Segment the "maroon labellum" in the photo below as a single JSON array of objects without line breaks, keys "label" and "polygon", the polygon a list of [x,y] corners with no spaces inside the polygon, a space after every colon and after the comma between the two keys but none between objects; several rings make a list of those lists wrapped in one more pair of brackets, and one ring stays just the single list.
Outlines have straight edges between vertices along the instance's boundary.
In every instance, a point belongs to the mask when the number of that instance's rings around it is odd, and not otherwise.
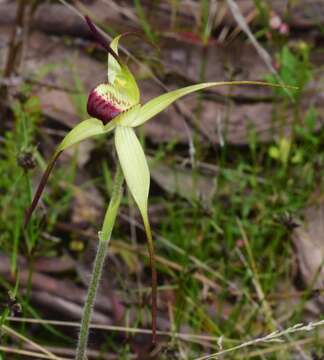
[{"label": "maroon labellum", "polygon": [[114,103],[113,99],[109,99],[109,97],[99,91],[98,92],[98,87],[91,91],[88,98],[87,107],[87,111],[89,115],[100,120],[105,124],[106,124],[123,111],[118,105]]}]

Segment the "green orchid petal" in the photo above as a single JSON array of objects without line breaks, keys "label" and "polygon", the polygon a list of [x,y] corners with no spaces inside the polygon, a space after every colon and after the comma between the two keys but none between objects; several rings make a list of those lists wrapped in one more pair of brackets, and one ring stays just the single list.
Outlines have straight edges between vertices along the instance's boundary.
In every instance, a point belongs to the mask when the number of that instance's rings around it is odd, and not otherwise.
[{"label": "green orchid petal", "polygon": [[[108,80],[110,84],[113,84],[116,78],[117,74],[121,72],[121,67],[117,61],[112,55],[108,54]],[[120,35],[116,37],[115,37],[110,44],[110,46],[114,52],[118,55],[118,44],[121,37],[121,35]]]},{"label": "green orchid petal", "polygon": [[147,239],[151,270],[152,292],[151,300],[152,304],[152,339],[154,343],[156,339],[157,299],[157,277],[155,261],[155,253],[154,246],[150,224],[148,216],[148,199],[150,183],[150,175],[148,166],[144,152],[133,128],[124,126],[117,126],[115,132],[115,144],[120,164],[128,187],[141,213],[143,221]]},{"label": "green orchid petal", "polygon": [[[126,64],[123,63],[119,64],[117,60],[110,54],[108,56],[108,79],[109,83],[115,87],[115,89],[125,96],[132,105],[138,104],[140,100],[140,92],[137,84],[135,79]],[[119,35],[112,40],[110,46],[117,55],[118,53],[118,44],[120,39],[122,35]]]},{"label": "green orchid petal", "polygon": [[118,156],[124,175],[127,185],[140,211],[143,218],[147,219],[147,208],[150,180],[150,175],[148,166],[143,149],[133,129],[129,127],[121,126],[117,126],[115,130],[115,144]]},{"label": "green orchid petal", "polygon": [[113,124],[108,123],[105,127],[101,121],[94,118],[89,119],[85,120],[80,123],[73,128],[64,138],[55,152],[60,152],[85,139],[92,137],[96,135],[104,134],[113,129]]},{"label": "green orchid petal", "polygon": [[[214,82],[202,83],[194,85],[189,86],[166,93],[159,96],[149,101],[141,107],[141,111],[135,120],[131,125],[133,127],[139,126],[147,121],[165,109],[175,101],[180,98],[191,93],[210,87],[236,85],[252,85],[273,86],[277,87],[278,85],[264,82],[252,81],[233,81],[231,82]],[[279,85],[279,88],[284,86]]]},{"label": "green orchid petal", "polygon": [[132,125],[136,120],[140,113],[141,106],[139,103],[128,110],[120,114],[113,120],[113,123],[116,127],[117,125],[127,127],[132,127]]},{"label": "green orchid petal", "polygon": [[81,141],[96,135],[104,134],[112,130],[115,125],[109,123],[105,127],[101,121],[93,118],[91,118],[81,122],[72,129],[64,138],[56,150],[54,154],[51,158],[45,171],[38,186],[31,204],[29,208],[27,209],[25,217],[25,227],[29,223],[31,216],[37,205],[40,199],[46,185],[49,177],[60,154],[66,149],[80,142]]}]

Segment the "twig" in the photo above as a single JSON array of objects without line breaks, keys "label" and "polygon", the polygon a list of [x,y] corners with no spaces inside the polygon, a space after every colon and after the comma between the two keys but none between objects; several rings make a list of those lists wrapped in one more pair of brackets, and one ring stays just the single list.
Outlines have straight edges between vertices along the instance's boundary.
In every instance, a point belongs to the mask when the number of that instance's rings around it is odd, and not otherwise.
[{"label": "twig", "polygon": [[[266,50],[260,45],[251,31],[246,21],[242,15],[240,10],[235,0],[226,0],[227,3],[235,19],[242,30],[247,36],[255,48],[257,52],[268,68],[270,72],[274,74],[280,85],[284,85],[278,73],[272,64],[272,60],[270,56]],[[293,102],[293,98],[288,88],[283,88],[288,95]]]},{"label": "twig", "polygon": [[3,330],[8,334],[19,339],[20,340],[29,344],[34,348],[40,351],[45,354],[46,354],[49,359],[58,360],[60,360],[57,356],[52,353],[45,348],[43,346],[39,345],[25,336],[17,332],[6,325],[2,325],[1,328]]},{"label": "twig", "polygon": [[[22,43],[23,37],[23,28],[27,1],[23,0],[19,0],[16,13],[16,20],[10,36],[8,52],[5,64],[3,74],[3,78],[9,78],[14,71],[17,65]],[[3,113],[6,107],[5,104],[8,94],[6,85],[0,85],[0,112]]]},{"label": "twig", "polygon": [[[43,324],[48,325],[68,327],[80,327],[80,322],[64,321],[44,319],[24,318],[7,317],[6,319],[7,321],[18,322],[33,324]],[[180,339],[184,341],[200,340],[218,343],[219,337],[208,335],[204,335],[185,333],[181,333],[166,331],[161,331],[157,330],[157,335],[173,337]],[[130,333],[137,334],[144,334],[151,335],[151,329],[136,328],[130,327],[117,326],[100,324],[90,324],[90,329],[103,330],[109,331]]]},{"label": "twig", "polygon": [[[29,357],[34,357],[38,359],[52,359],[54,358],[50,357],[47,355],[40,353],[24,350],[12,348],[13,347],[0,346],[0,351],[1,351],[5,353],[9,353],[23,355]],[[61,357],[56,359],[63,360],[72,360],[69,358],[63,358]]]},{"label": "twig", "polygon": [[22,43],[23,35],[22,37],[23,32],[23,28],[26,8],[28,2],[24,0],[19,0],[16,15],[16,23],[12,31],[9,43],[9,48],[5,67],[3,72],[4,77],[8,77],[12,74],[14,70],[17,65],[18,58]]},{"label": "twig", "polygon": [[[93,359],[98,360],[96,359],[105,360],[119,360],[119,356],[118,352],[117,354],[111,352],[107,352],[103,353],[103,352],[99,350],[89,349],[88,347],[87,352],[88,360]],[[74,357],[75,353],[75,349],[73,348],[64,347],[52,346],[47,346],[47,349],[61,356],[70,357]],[[136,357],[136,355],[134,355],[128,354],[128,358],[126,359],[132,359]],[[29,347],[25,347],[26,350],[29,350]],[[64,358],[60,358],[60,360],[66,359]]]},{"label": "twig", "polygon": [[276,352],[284,349],[285,351],[288,348],[305,345],[308,344],[312,342],[320,341],[324,340],[324,337],[320,336],[317,338],[318,337],[304,339],[296,341],[289,343],[284,343],[279,345],[275,345],[271,347],[264,349],[255,350],[247,353],[245,357],[248,358],[255,358],[255,357],[264,355]]},{"label": "twig", "polygon": [[300,332],[308,332],[314,330],[314,329],[324,325],[324,320],[316,322],[311,322],[307,324],[300,323],[288,328],[281,331],[275,331],[265,336],[248,341],[234,347],[227,349],[208,355],[197,358],[194,360],[205,360],[218,358],[221,355],[232,352],[260,343],[283,342],[283,338],[281,337]]}]

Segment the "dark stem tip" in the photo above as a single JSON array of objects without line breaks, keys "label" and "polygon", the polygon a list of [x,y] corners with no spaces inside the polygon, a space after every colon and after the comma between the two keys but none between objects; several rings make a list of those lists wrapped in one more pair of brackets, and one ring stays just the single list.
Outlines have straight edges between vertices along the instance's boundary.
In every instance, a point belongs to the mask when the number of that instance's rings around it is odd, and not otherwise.
[{"label": "dark stem tip", "polygon": [[28,225],[32,215],[40,199],[48,180],[49,176],[52,171],[55,164],[58,158],[62,151],[58,151],[53,157],[50,161],[42,177],[30,206],[26,211],[25,214],[24,225],[25,229]]},{"label": "dark stem tip", "polygon": [[94,38],[97,42],[99,44],[110,54],[114,57],[117,62],[122,66],[122,64],[121,60],[114,50],[112,49],[104,37],[98,30],[95,25],[92,21],[89,16],[88,17],[86,14],[85,19],[90,30]]}]

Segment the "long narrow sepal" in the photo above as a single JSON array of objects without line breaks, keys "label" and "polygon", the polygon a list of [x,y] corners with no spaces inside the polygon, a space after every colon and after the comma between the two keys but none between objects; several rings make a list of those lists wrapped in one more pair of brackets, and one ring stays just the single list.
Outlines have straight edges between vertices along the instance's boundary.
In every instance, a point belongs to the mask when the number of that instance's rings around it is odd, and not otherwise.
[{"label": "long narrow sepal", "polygon": [[25,219],[25,226],[27,226],[34,211],[40,199],[48,180],[51,173],[58,158],[63,151],[68,148],[74,145],[83,140],[91,137],[97,135],[103,134],[108,132],[113,129],[114,125],[112,124],[107,124],[105,127],[102,122],[96,119],[87,119],[80,123],[76,126],[66,135],[62,141],[54,154],[51,159],[42,177],[35,194],[30,207],[26,210]]},{"label": "long narrow sepal", "polygon": [[150,177],[148,165],[141,145],[135,133],[134,129],[124,126],[117,126],[115,132],[115,144],[120,164],[122,168],[127,185],[141,213],[146,233],[147,239],[151,270],[152,292],[152,342],[155,342],[156,338],[157,297],[157,276],[155,262],[154,244],[152,237],[151,230],[148,218],[148,198],[150,182]]},{"label": "long narrow sepal", "polygon": [[275,87],[280,87],[295,88],[291,86],[284,86],[277,84],[273,84],[265,82],[255,81],[226,81],[224,82],[214,82],[202,83],[194,85],[189,86],[166,93],[159,96],[149,101],[142,106],[139,116],[135,119],[131,126],[134,127],[138,126],[144,123],[165,109],[175,101],[180,98],[191,93],[207,88],[214,87],[223,86],[246,85],[257,85]]},{"label": "long narrow sepal", "polygon": [[128,187],[141,213],[146,215],[147,211],[148,195],[149,194],[150,178],[149,170],[143,149],[137,137],[133,128],[122,126],[116,126],[115,133],[115,143],[118,156],[124,175]]},{"label": "long narrow sepal", "polygon": [[104,134],[108,132],[113,129],[114,125],[112,124],[107,124],[106,126],[99,120],[94,118],[90,118],[81,122],[72,129],[70,131],[64,138],[58,147],[58,151],[62,151],[86,139],[97,135]]},{"label": "long narrow sepal", "polygon": [[143,216],[143,220],[147,241],[151,272],[151,285],[152,289],[151,296],[151,302],[152,324],[152,344],[156,343],[157,319],[157,273],[156,269],[155,250],[151,229],[147,213]]}]

